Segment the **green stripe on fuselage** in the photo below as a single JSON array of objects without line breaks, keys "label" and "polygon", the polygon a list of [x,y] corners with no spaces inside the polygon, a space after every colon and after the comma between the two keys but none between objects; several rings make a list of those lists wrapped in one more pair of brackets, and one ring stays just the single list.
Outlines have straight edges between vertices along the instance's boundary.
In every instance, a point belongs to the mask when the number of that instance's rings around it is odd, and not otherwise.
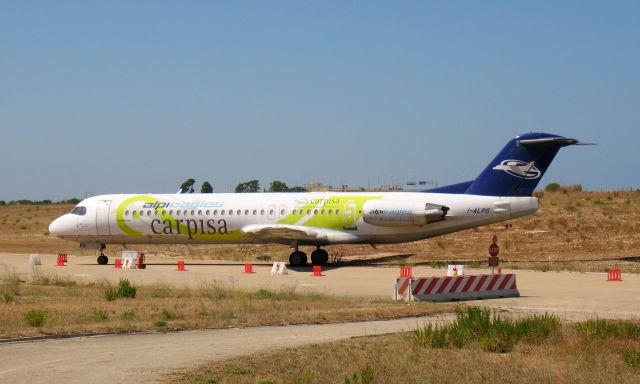
[{"label": "green stripe on fuselage", "polygon": [[[205,223],[208,221],[200,218],[178,219],[169,214],[169,210],[160,208],[161,209],[153,209],[158,213],[152,219],[157,220],[157,231],[169,235],[183,235],[195,239],[224,240],[226,241],[239,239],[245,236],[238,230],[233,230],[221,232],[218,225],[214,234],[208,232],[214,230]],[[126,234],[132,237],[138,238],[148,233],[141,232],[130,227],[125,218],[125,212],[130,204],[141,202],[154,204],[160,201],[156,198],[149,196],[140,195],[129,198],[123,201],[118,207],[116,211],[116,221],[119,228]],[[138,220],[141,218],[139,209],[134,216],[132,213],[132,218]],[[151,233],[151,227],[147,230]],[[158,232],[154,235],[160,235]]]},{"label": "green stripe on fuselage", "polygon": [[[347,221],[353,217],[354,225],[362,216],[362,208],[365,202],[369,200],[377,200],[382,198],[382,196],[329,196],[320,198],[313,199],[302,206],[293,208],[295,212],[293,210],[288,214],[286,218],[281,219],[276,223],[281,224],[301,225],[309,227],[315,227],[338,230],[343,230]],[[356,210],[352,214],[350,210]],[[301,210],[304,214],[300,214]],[[339,214],[335,213],[339,210]]]}]

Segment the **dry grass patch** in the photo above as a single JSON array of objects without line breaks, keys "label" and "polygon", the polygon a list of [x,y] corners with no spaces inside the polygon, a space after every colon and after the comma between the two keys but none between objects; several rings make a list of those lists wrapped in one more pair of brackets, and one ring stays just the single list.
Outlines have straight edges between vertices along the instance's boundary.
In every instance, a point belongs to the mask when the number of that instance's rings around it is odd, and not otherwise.
[{"label": "dry grass patch", "polygon": [[[561,327],[559,335],[543,339],[536,343],[524,342],[516,343],[512,351],[508,353],[489,352],[470,344],[460,347],[450,346],[437,348],[422,346],[415,342],[411,333],[359,338],[344,341],[257,354],[227,361],[217,362],[195,369],[179,372],[170,377],[167,381],[186,383],[309,383],[422,383],[483,383],[487,382],[526,383],[636,383],[640,381],[639,353],[640,341],[639,337],[626,337],[614,332],[603,338],[592,338],[577,330],[583,323],[567,324]],[[628,325],[613,325],[614,328],[632,328],[638,324],[624,323]],[[608,324],[623,324],[623,322],[604,322]]]},{"label": "dry grass patch", "polygon": [[[107,282],[85,283],[49,275],[39,275],[32,284],[13,280],[0,282],[0,293],[11,298],[0,302],[0,337],[5,338],[28,336],[142,331],[158,329],[171,330],[259,326],[266,325],[309,324],[333,322],[361,321],[433,314],[449,311],[453,308],[445,304],[425,303],[414,303],[408,305],[390,300],[382,300],[335,297],[314,292],[302,291],[295,286],[275,290],[264,288],[254,291],[245,291],[223,283],[210,283],[194,288],[173,288],[165,284],[135,287],[122,280],[117,286]],[[24,317],[32,311],[39,311],[45,314],[43,319],[35,318],[37,325]],[[105,292],[114,292],[115,296],[112,300]]]}]

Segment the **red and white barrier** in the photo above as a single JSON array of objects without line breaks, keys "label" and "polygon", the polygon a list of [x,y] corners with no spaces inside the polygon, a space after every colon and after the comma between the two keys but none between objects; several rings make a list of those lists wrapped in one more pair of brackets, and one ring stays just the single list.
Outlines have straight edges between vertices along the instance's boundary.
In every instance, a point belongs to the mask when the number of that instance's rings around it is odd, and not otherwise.
[{"label": "red and white barrier", "polygon": [[461,300],[492,298],[515,297],[519,297],[519,293],[516,285],[516,278],[515,274],[498,274],[494,275],[477,275],[434,277],[408,278],[396,278],[395,299],[426,301],[438,301]]},{"label": "red and white barrier", "polygon": [[618,282],[622,281],[621,276],[621,271],[618,269],[614,269],[612,270],[608,270],[608,277],[607,281],[611,281]]}]

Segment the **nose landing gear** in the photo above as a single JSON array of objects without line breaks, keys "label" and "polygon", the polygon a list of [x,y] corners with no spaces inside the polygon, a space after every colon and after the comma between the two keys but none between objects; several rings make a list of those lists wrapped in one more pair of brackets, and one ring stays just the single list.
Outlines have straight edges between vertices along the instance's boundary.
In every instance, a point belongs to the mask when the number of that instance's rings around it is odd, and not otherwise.
[{"label": "nose landing gear", "polygon": [[108,263],[108,257],[103,253],[106,248],[106,245],[102,244],[100,248],[100,255],[97,259],[97,263],[100,265],[107,265]]}]

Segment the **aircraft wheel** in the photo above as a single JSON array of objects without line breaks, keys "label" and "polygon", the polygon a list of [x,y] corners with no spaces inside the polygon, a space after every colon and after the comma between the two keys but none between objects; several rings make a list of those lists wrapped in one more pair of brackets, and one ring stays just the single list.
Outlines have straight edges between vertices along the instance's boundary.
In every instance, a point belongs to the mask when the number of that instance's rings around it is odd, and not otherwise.
[{"label": "aircraft wheel", "polygon": [[97,259],[97,261],[99,265],[106,265],[108,262],[108,257],[104,255],[100,255]]},{"label": "aircraft wheel", "polygon": [[328,253],[326,250],[322,249],[316,249],[316,250],[312,252],[311,256],[312,264],[315,265],[326,265],[328,262]]},{"label": "aircraft wheel", "polygon": [[300,251],[295,251],[290,255],[289,260],[291,266],[303,266],[307,264],[307,256],[304,252]]}]

